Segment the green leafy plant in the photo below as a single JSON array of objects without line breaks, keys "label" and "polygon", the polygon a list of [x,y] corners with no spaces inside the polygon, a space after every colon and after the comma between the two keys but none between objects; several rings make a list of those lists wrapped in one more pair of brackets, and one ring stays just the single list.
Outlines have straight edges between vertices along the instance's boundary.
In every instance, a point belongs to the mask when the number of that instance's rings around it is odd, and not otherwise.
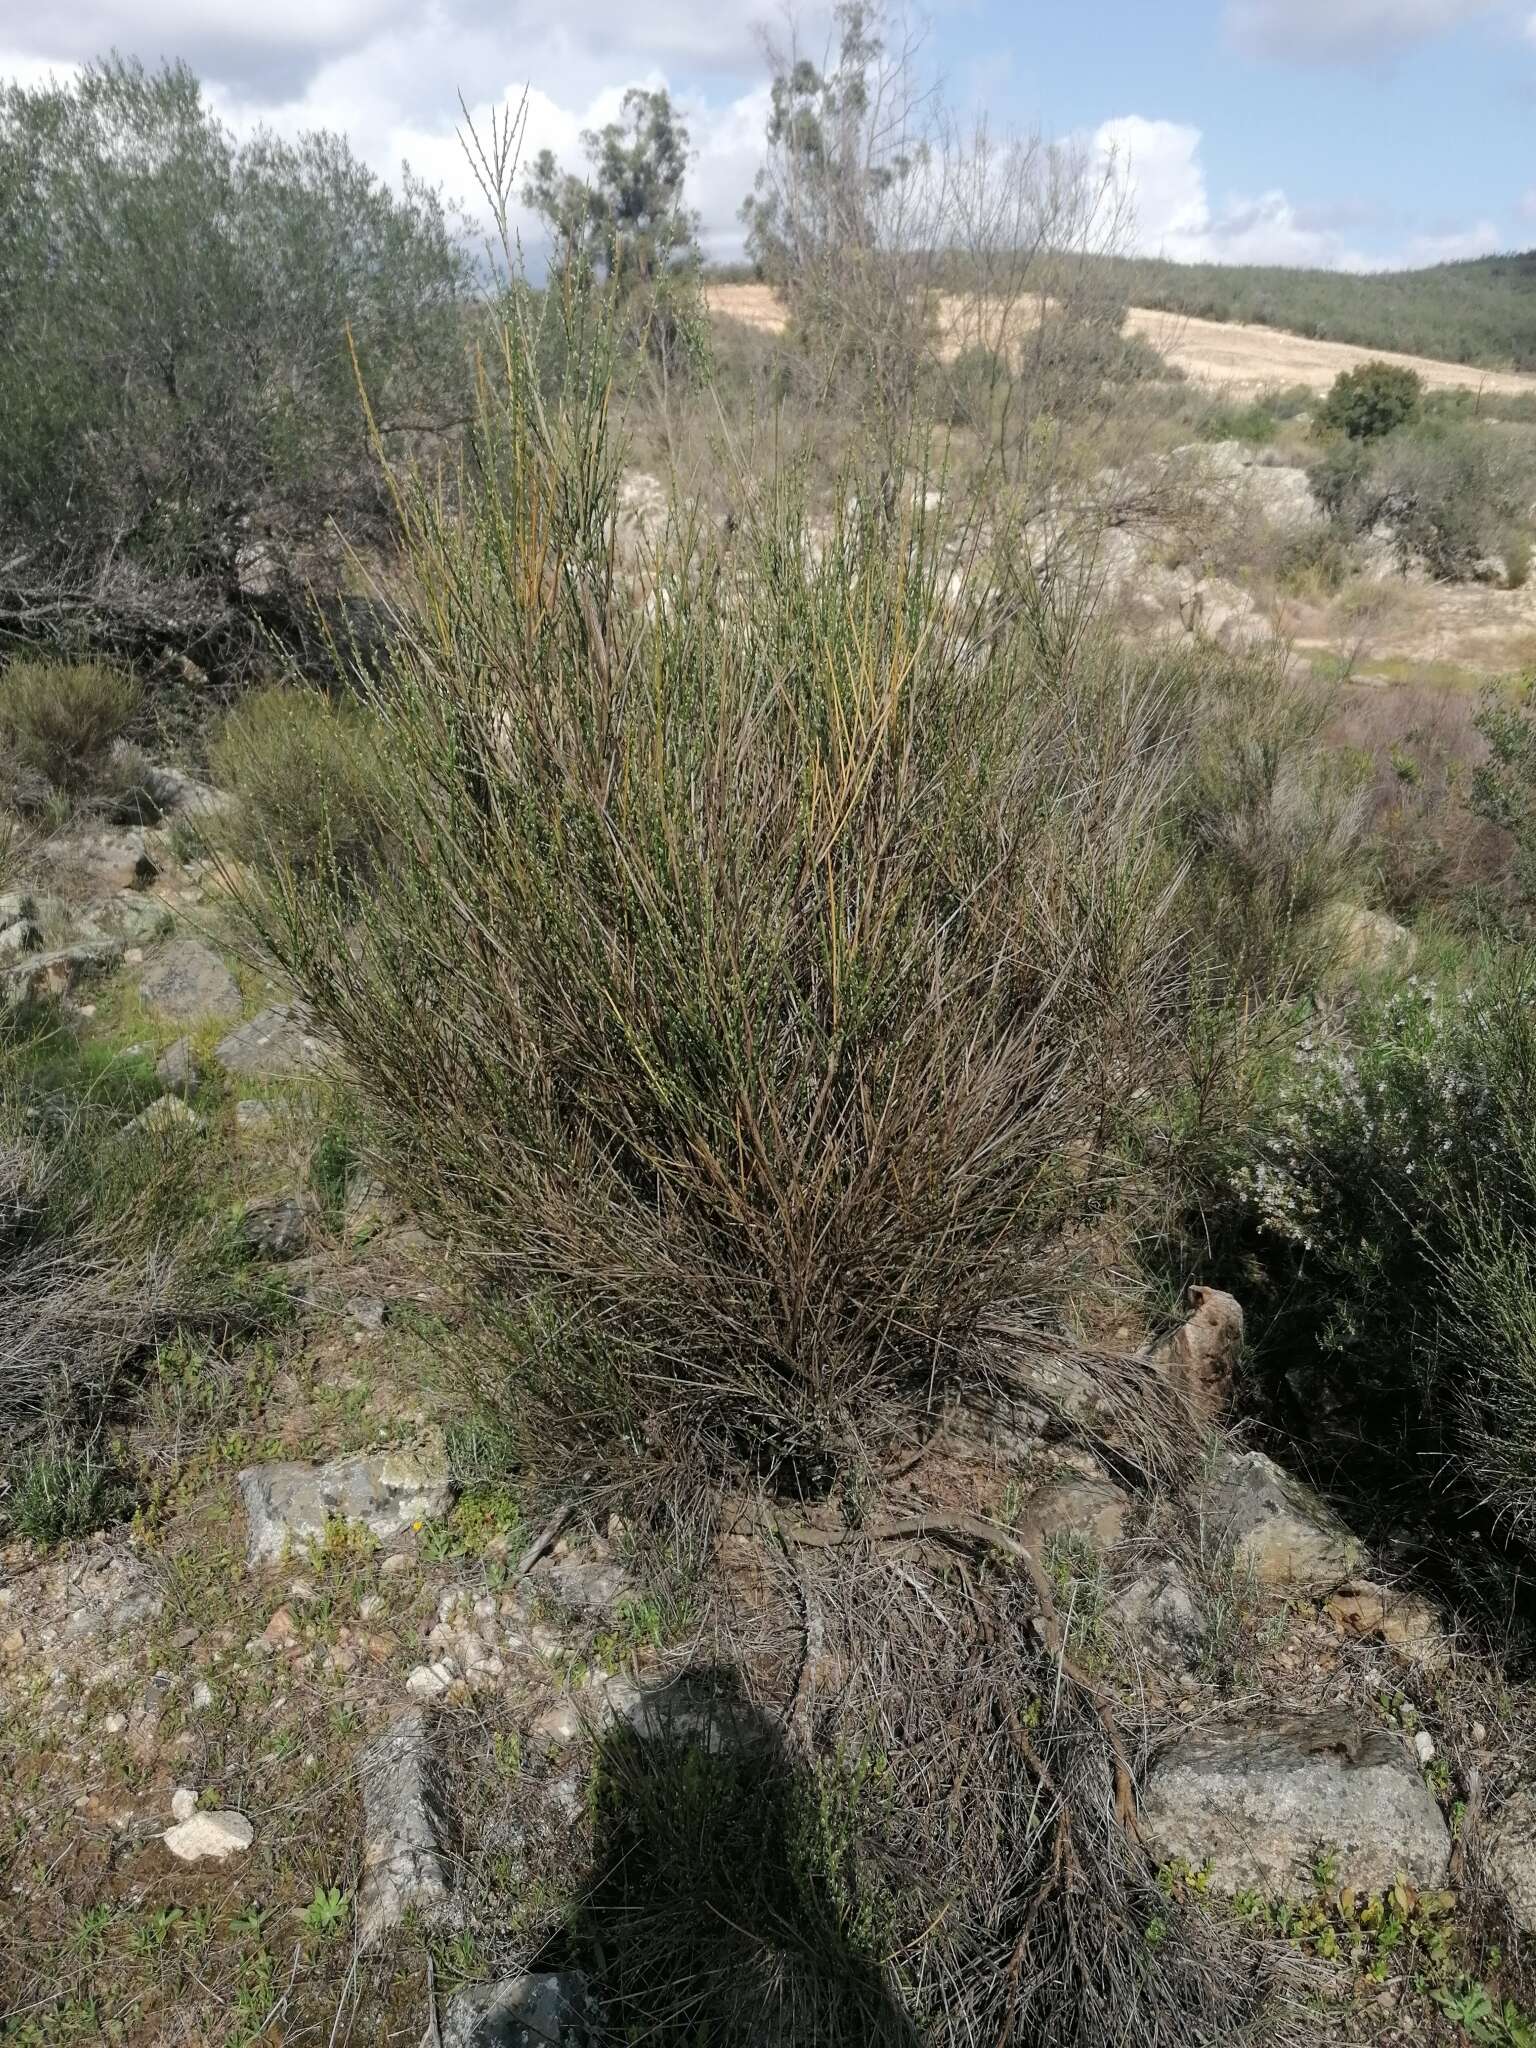
[{"label": "green leafy plant", "polygon": [[351,1911],[351,1898],[338,1887],[317,1885],[311,1901],[300,1916],[306,1933],[325,1938],[335,1938],[345,1926]]},{"label": "green leafy plant", "polygon": [[1318,432],[1338,432],[1355,441],[1372,441],[1388,435],[1414,417],[1422,401],[1423,383],[1417,372],[1379,360],[1372,360],[1340,373],[1314,416]]}]

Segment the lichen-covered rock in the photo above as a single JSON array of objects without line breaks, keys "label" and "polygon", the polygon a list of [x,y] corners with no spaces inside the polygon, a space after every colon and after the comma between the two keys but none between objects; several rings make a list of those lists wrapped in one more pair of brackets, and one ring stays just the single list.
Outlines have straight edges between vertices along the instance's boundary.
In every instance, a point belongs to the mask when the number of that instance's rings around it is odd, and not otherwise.
[{"label": "lichen-covered rock", "polygon": [[1536,1786],[1522,1785],[1515,1790],[1486,1829],[1486,1846],[1489,1868],[1503,1892],[1515,1924],[1526,1934],[1536,1934]]},{"label": "lichen-covered rock", "polygon": [[162,946],[143,974],[139,989],[141,999],[154,1013],[177,1022],[236,1019],[240,1016],[241,1000],[237,980],[220,957],[211,948],[196,940],[174,940]]},{"label": "lichen-covered rock", "polygon": [[424,1446],[342,1458],[320,1466],[286,1461],[247,1469],[238,1476],[248,1522],[248,1560],[252,1568],[280,1561],[289,1550],[322,1539],[329,1522],[339,1520],[366,1528],[380,1543],[392,1541],[418,1522],[441,1516],[451,1504],[452,1492],[446,1462],[440,1446]]},{"label": "lichen-covered rock", "polygon": [[399,1926],[408,1912],[429,1915],[443,1904],[449,1893],[448,1867],[443,1853],[444,1819],[434,1779],[427,1716],[414,1709],[400,1716],[365,1750],[358,1764],[364,1807],[363,1873],[359,1889],[357,1926],[359,1943],[366,1950]]},{"label": "lichen-covered rock", "polygon": [[1183,1394],[1195,1415],[1209,1424],[1217,1423],[1229,1407],[1235,1370],[1241,1354],[1244,1337],[1244,1312],[1234,1297],[1216,1288],[1194,1287],[1189,1294],[1190,1313],[1183,1325],[1157,1346],[1151,1356]]},{"label": "lichen-covered rock", "polygon": [[1018,1532],[1021,1540],[1037,1558],[1043,1558],[1053,1542],[1075,1534],[1101,1551],[1112,1549],[1123,1537],[1128,1503],[1121,1491],[1106,1481],[1081,1476],[1053,1480],[1029,1496],[1018,1518]]},{"label": "lichen-covered rock", "polygon": [[112,938],[83,939],[57,949],[25,955],[20,963],[7,969],[0,981],[6,1000],[11,1004],[57,1000],[71,993],[81,982],[106,975],[120,962],[125,948],[123,940]]},{"label": "lichen-covered rock", "polygon": [[174,1041],[160,1056],[155,1067],[156,1077],[168,1094],[185,1099],[195,1094],[202,1081],[202,1069],[190,1040],[184,1036]]},{"label": "lichen-covered rock", "polygon": [[295,1197],[275,1196],[251,1201],[241,1210],[239,1226],[242,1241],[261,1257],[277,1261],[293,1258],[303,1251],[308,1243],[309,1229],[303,1206]]},{"label": "lichen-covered rock", "polygon": [[1238,1567],[1250,1571],[1260,1586],[1322,1596],[1358,1574],[1367,1561],[1364,1549],[1342,1521],[1312,1490],[1259,1451],[1242,1452],[1220,1447],[1202,1492],[1201,1506],[1206,1527],[1217,1542],[1230,1545]]},{"label": "lichen-covered rock", "polygon": [[1174,1652],[1179,1661],[1186,1661],[1198,1645],[1202,1629],[1201,1614],[1184,1574],[1172,1559],[1155,1562],[1115,1595],[1112,1604],[1123,1626],[1148,1650]]},{"label": "lichen-covered rock", "polygon": [[1451,1850],[1450,1834],[1437,1802],[1401,1740],[1384,1727],[1362,1723],[1347,1713],[1331,1711],[1244,1723],[1220,1723],[1185,1732],[1154,1762],[1138,1810],[1142,1839],[1155,1859],[1209,1867],[1212,1889],[1229,1895],[1249,1888],[1292,1897],[1313,1891],[1318,1857],[1326,1852],[1338,1882],[1369,1894],[1385,1890],[1401,1877],[1422,1888],[1443,1883]]},{"label": "lichen-covered rock", "polygon": [[[453,1994],[444,2012],[440,2028],[441,2048],[584,2048],[598,2039],[600,2017],[586,1978],[579,1973],[568,1971],[558,1973],[526,1974],[493,1983],[463,1986]],[[434,2030],[429,2028],[421,2048],[435,2048]]]},{"label": "lichen-covered rock", "polygon": [[280,1004],[265,1009],[222,1040],[216,1048],[215,1056],[226,1072],[248,1078],[273,1079],[300,1077],[314,1072],[323,1064],[324,1046],[311,1029],[307,1011],[299,1004]]}]

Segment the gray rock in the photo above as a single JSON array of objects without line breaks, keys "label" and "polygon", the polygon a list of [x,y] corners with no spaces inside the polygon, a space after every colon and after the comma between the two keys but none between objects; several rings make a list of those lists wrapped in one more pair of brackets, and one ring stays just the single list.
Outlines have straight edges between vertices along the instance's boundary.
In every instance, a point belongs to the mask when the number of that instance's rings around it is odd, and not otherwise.
[{"label": "gray rock", "polygon": [[270,1127],[276,1118],[272,1105],[262,1100],[247,1097],[236,1102],[236,1127],[242,1131],[253,1132]]},{"label": "gray rock", "polygon": [[195,1094],[202,1082],[202,1071],[189,1038],[183,1037],[173,1042],[162,1054],[155,1066],[156,1077],[169,1094],[185,1099]]},{"label": "gray rock", "polygon": [[[598,2039],[600,2016],[586,1978],[576,1971],[511,1977],[495,1983],[463,1986],[452,1995],[441,2018],[441,2048],[586,2048]],[[430,2027],[421,2048],[436,2048]]]},{"label": "gray rock", "polygon": [[1037,1558],[1043,1558],[1054,1540],[1076,1534],[1101,1551],[1111,1549],[1122,1540],[1128,1504],[1124,1495],[1107,1481],[1079,1477],[1053,1480],[1030,1496],[1019,1515],[1018,1528],[1019,1537]]},{"label": "gray rock", "polygon": [[62,1632],[66,1640],[78,1640],[96,1634],[114,1636],[158,1618],[164,1605],[158,1582],[138,1557],[110,1553],[93,1555],[69,1575],[69,1608]]},{"label": "gray rock", "polygon": [[6,970],[0,980],[6,1002],[14,1005],[28,1001],[56,1000],[70,994],[81,982],[107,974],[118,964],[125,949],[123,940],[108,938],[87,938],[54,950],[31,954],[21,963]]},{"label": "gray rock", "polygon": [[1360,1571],[1365,1562],[1364,1547],[1312,1490],[1259,1452],[1238,1452],[1222,1445],[1202,1493],[1202,1512],[1208,1531],[1217,1541],[1231,1546],[1238,1567],[1249,1570],[1260,1585],[1318,1596],[1327,1594]]},{"label": "gray rock", "polygon": [[390,1542],[417,1522],[441,1516],[451,1504],[452,1490],[441,1446],[425,1446],[344,1458],[319,1466],[286,1461],[247,1469],[239,1474],[239,1485],[248,1520],[248,1560],[252,1568],[280,1561],[288,1550],[322,1539],[329,1521],[339,1519],[365,1527],[379,1542]]},{"label": "gray rock", "polygon": [[189,1131],[204,1129],[204,1120],[179,1096],[167,1092],[151,1103],[124,1127],[125,1134],[141,1134],[159,1136],[182,1129]]},{"label": "gray rock", "polygon": [[1488,1827],[1486,1841],[1488,1865],[1505,1896],[1514,1923],[1526,1934],[1536,1934],[1536,1786],[1522,1785],[1515,1790]]},{"label": "gray rock", "polygon": [[303,1251],[308,1241],[308,1225],[301,1202],[292,1197],[273,1197],[249,1202],[241,1212],[240,1231],[244,1243],[260,1256],[277,1261],[293,1258]]},{"label": "gray rock", "polygon": [[38,914],[31,892],[8,890],[0,893],[0,930],[6,929],[20,921],[33,918]]},{"label": "gray rock", "polygon": [[316,1072],[324,1057],[323,1043],[311,1032],[309,1016],[301,1004],[283,1004],[266,1008],[226,1037],[216,1048],[216,1057],[227,1072],[249,1078],[266,1079],[299,1077]]},{"label": "gray rock", "polygon": [[0,956],[12,957],[40,950],[43,944],[42,932],[28,917],[4,925],[0,930]]},{"label": "gray rock", "polygon": [[384,1325],[386,1317],[386,1304],[381,1298],[368,1296],[356,1296],[348,1299],[345,1304],[348,1319],[359,1330],[370,1333],[379,1331]]},{"label": "gray rock", "polygon": [[1150,1648],[1175,1651],[1184,1656],[1197,1646],[1202,1628],[1200,1613],[1186,1578],[1173,1560],[1161,1560],[1141,1574],[1114,1597],[1113,1604],[1123,1625]]},{"label": "gray rock", "polygon": [[141,828],[135,827],[61,836],[45,843],[38,853],[58,874],[62,885],[71,879],[82,885],[87,893],[100,897],[122,889],[145,886],[154,880],[159,869]]},{"label": "gray rock", "polygon": [[178,1021],[238,1018],[242,1004],[237,980],[221,958],[209,947],[194,939],[167,942],[147,969],[140,984],[140,996],[147,1006],[162,1016]]},{"label": "gray rock", "polygon": [[1359,1722],[1347,1712],[1329,1711],[1246,1723],[1217,1723],[1183,1733],[1151,1767],[1138,1815],[1142,1840],[1158,1862],[1181,1858],[1195,1868],[1209,1864],[1212,1889],[1228,1895],[1247,1889],[1297,1897],[1314,1891],[1316,1859],[1327,1852],[1339,1883],[1370,1894],[1386,1890],[1402,1876],[1418,1887],[1436,1887],[1445,1879],[1452,1844],[1441,1810],[1401,1740],[1384,1727]]},{"label": "gray rock", "polygon": [[364,1805],[363,1872],[359,1888],[357,1925],[360,1946],[370,1948],[402,1923],[408,1911],[431,1916],[449,1897],[449,1874],[442,1848],[445,1822],[434,1779],[427,1716],[413,1709],[396,1719],[364,1752],[358,1764]]},{"label": "gray rock", "polygon": [[189,1863],[209,1861],[222,1862],[249,1849],[254,1839],[254,1830],[246,1818],[234,1810],[214,1810],[193,1814],[168,1830],[163,1837],[167,1849],[178,1860]]},{"label": "gray rock", "polygon": [[532,1579],[536,1586],[570,1612],[589,1618],[610,1617],[622,1596],[633,1588],[623,1567],[609,1561],[585,1561],[569,1559],[544,1564],[536,1569]]},{"label": "gray rock", "polygon": [[135,890],[122,890],[106,901],[93,907],[89,919],[79,929],[88,935],[116,937],[131,945],[148,943],[168,931],[173,921],[171,910],[157,898]]}]

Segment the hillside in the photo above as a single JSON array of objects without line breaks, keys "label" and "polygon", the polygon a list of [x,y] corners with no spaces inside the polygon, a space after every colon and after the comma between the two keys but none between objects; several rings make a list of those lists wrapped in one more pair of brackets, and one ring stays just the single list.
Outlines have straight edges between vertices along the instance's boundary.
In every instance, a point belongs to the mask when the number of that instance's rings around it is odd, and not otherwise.
[{"label": "hillside", "polygon": [[1536,370],[1536,254],[1535,250],[1438,265],[1418,270],[1364,274],[1298,268],[1185,264],[1154,258],[1103,258],[1104,268],[1127,301],[1136,306],[1213,321],[1279,328],[1312,339],[1391,349],[1488,369]]}]

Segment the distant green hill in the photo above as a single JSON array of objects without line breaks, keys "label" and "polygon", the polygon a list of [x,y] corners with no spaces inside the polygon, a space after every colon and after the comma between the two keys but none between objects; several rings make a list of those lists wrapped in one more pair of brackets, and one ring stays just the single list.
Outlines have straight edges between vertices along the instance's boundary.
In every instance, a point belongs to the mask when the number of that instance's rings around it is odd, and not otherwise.
[{"label": "distant green hill", "polygon": [[1479,367],[1536,371],[1536,249],[1406,271],[1359,274],[1313,269],[1181,263],[1152,258],[1101,259],[1117,293],[1129,303],[1212,320],[1261,324],[1314,338],[1403,351]]}]

